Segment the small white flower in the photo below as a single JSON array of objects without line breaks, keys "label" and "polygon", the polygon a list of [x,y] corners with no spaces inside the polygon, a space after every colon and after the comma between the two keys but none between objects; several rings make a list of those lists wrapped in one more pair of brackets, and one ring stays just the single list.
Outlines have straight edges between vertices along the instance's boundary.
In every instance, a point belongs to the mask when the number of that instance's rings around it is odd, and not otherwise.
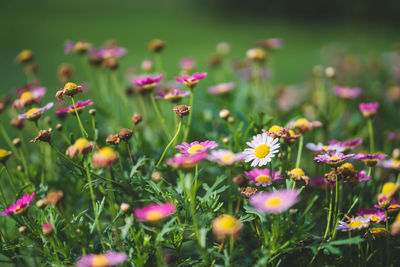
[{"label": "small white flower", "polygon": [[248,162],[252,161],[251,165],[252,167],[259,166],[263,166],[270,162],[275,155],[279,152],[279,148],[280,146],[278,138],[273,138],[264,133],[263,134],[259,134],[253,137],[253,141],[249,142],[246,144],[252,148],[246,148],[243,153],[246,155],[245,162]]}]

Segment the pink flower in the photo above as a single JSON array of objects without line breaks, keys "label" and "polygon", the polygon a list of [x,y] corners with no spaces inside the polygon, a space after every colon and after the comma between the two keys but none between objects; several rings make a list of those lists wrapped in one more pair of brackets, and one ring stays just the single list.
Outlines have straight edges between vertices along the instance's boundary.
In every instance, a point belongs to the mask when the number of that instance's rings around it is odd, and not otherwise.
[{"label": "pink flower", "polygon": [[369,118],[371,118],[376,114],[379,107],[379,103],[377,102],[373,102],[369,103],[361,103],[359,104],[359,108],[362,113],[364,117]]},{"label": "pink flower", "polygon": [[336,145],[344,148],[344,151],[349,151],[360,145],[362,143],[362,139],[360,138],[356,139],[353,139],[349,141],[343,141],[343,142],[335,140],[334,139],[327,142],[330,145]]},{"label": "pink flower", "polygon": [[381,153],[369,154],[365,154],[359,153],[354,156],[355,160],[356,159],[363,161],[366,165],[370,167],[374,167],[378,162],[386,158],[388,156],[385,154]]},{"label": "pink flower", "polygon": [[116,266],[126,261],[127,260],[127,256],[125,253],[121,252],[108,251],[107,253],[98,255],[90,254],[80,257],[76,263],[77,267],[99,267]]},{"label": "pink flower", "polygon": [[54,104],[53,102],[48,103],[48,104],[41,108],[32,108],[25,113],[18,116],[19,121],[20,120],[22,119],[35,120],[39,119],[42,114],[47,110],[51,108]]},{"label": "pink flower", "polygon": [[341,86],[336,86],[333,88],[333,92],[339,97],[345,99],[354,99],[358,97],[362,94],[362,89],[358,88],[354,88]]},{"label": "pink flower", "polygon": [[245,176],[250,179],[250,182],[255,184],[258,186],[262,185],[261,186],[265,187],[272,184],[272,181],[274,181],[282,179],[283,175],[281,175],[279,171],[272,171],[272,175],[270,175],[270,170],[268,169],[262,169],[256,168],[249,172],[244,172]]},{"label": "pink flower", "polygon": [[52,233],[54,229],[51,223],[44,223],[42,226],[42,231],[44,235],[47,235]]},{"label": "pink flower", "polygon": [[291,190],[281,189],[276,191],[270,192],[266,192],[258,193],[250,197],[249,203],[257,210],[266,213],[271,214],[277,214],[281,213],[285,211],[295,204],[298,200],[298,190]]},{"label": "pink flower", "polygon": [[216,148],[219,145],[214,141],[207,140],[203,142],[201,142],[195,141],[191,143],[190,144],[185,142],[181,145],[178,145],[174,148],[180,149],[182,154],[186,155],[190,155],[198,153],[204,152],[210,149]]},{"label": "pink flower", "polygon": [[354,155],[355,154],[351,154],[345,155],[339,152],[335,152],[333,155],[327,154],[319,155],[313,158],[318,162],[323,162],[333,166],[336,166],[342,163],[343,161],[353,157]]},{"label": "pink flower", "polygon": [[34,197],[35,197],[35,193],[30,194],[32,195],[27,194],[23,194],[25,195],[20,199],[16,201],[18,202],[12,204],[2,212],[2,216],[7,216],[11,214],[24,214],[27,210],[29,206],[32,202]]},{"label": "pink flower", "polygon": [[181,78],[177,77],[174,79],[179,83],[183,83],[190,88],[194,88],[200,80],[204,79],[207,75],[208,74],[204,72],[202,73],[195,72],[192,76],[187,75],[183,75]]},{"label": "pink flower", "polygon": [[396,133],[390,132],[391,133],[387,133],[387,136],[388,140],[392,140],[390,141],[396,140],[400,140],[400,133]]},{"label": "pink flower", "polygon": [[176,89],[169,89],[168,93],[163,92],[165,91],[159,90],[158,93],[160,95],[154,97],[157,98],[162,98],[173,103],[179,102],[183,97],[186,97],[190,95],[190,92],[188,91],[183,91]]},{"label": "pink flower", "polygon": [[155,75],[154,77],[152,76],[147,77],[134,80],[133,81],[132,83],[137,85],[146,90],[148,90],[150,91],[154,89],[164,76],[163,74],[162,74],[157,77]]},{"label": "pink flower", "polygon": [[235,153],[229,150],[221,149],[220,150],[212,151],[211,152],[210,157],[209,155],[208,160],[215,162],[217,162],[222,165],[227,166],[233,165],[234,163],[244,161],[244,160],[246,156],[244,153]]},{"label": "pink flower", "polygon": [[23,109],[28,105],[32,104],[34,102],[39,103],[46,92],[46,88],[42,87],[38,87],[40,88],[35,88],[31,90],[22,92],[16,100],[14,101],[13,106],[14,109],[18,107],[18,108]]},{"label": "pink flower", "polygon": [[105,46],[107,47],[102,47],[94,49],[90,49],[89,52],[89,56],[96,58],[104,59],[113,58],[119,58],[125,55],[127,51],[125,48],[123,48],[115,46]]},{"label": "pink flower", "polygon": [[186,169],[195,167],[196,163],[197,164],[208,157],[208,155],[205,151],[201,153],[196,153],[189,156],[183,154],[177,153],[174,157],[167,160],[167,164],[175,168],[186,168]]},{"label": "pink flower", "polygon": [[372,209],[358,209],[357,216],[368,218],[374,223],[378,223],[382,221],[386,221],[385,212],[375,208],[370,208]]},{"label": "pink flower", "polygon": [[231,82],[229,83],[223,83],[210,87],[209,88],[209,93],[214,94],[223,95],[228,93],[235,88],[235,83]]},{"label": "pink flower", "polygon": [[[91,105],[94,103],[93,100],[89,99],[90,100],[82,101],[78,101],[76,104],[76,108],[77,112],[81,112],[84,107]],[[75,114],[75,109],[73,105],[70,105],[69,107],[56,111],[56,114],[61,114],[68,113]]]},{"label": "pink flower", "polygon": [[179,61],[179,66],[184,70],[185,70],[189,71],[194,69],[196,65],[196,62],[194,58],[188,57],[189,58],[184,58]]},{"label": "pink flower", "polygon": [[321,143],[319,143],[316,145],[312,143],[307,143],[305,147],[315,153],[323,154],[328,153],[328,154],[332,154],[336,152],[340,152],[344,151],[344,148],[338,145],[324,145]]},{"label": "pink flower", "polygon": [[169,203],[161,204],[154,203],[149,205],[142,208],[139,208],[134,210],[134,215],[137,220],[145,222],[157,222],[171,215],[175,212],[175,206],[173,203]]},{"label": "pink flower", "polygon": [[68,54],[72,52],[76,52],[80,54],[82,54],[86,52],[92,48],[92,44],[88,42],[84,41],[78,41],[75,43],[74,43],[70,41],[66,41],[65,44],[65,54]]}]

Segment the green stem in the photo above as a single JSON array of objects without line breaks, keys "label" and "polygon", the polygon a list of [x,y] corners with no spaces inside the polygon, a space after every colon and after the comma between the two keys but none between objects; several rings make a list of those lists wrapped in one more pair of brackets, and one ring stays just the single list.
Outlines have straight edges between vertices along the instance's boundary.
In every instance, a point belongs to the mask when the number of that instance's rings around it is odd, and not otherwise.
[{"label": "green stem", "polygon": [[330,192],[330,197],[329,210],[327,220],[327,224],[323,240],[327,240],[326,239],[329,234],[330,230],[330,226],[332,214],[332,210],[333,194],[333,187],[331,187]]},{"label": "green stem", "polygon": [[372,119],[368,119],[368,126],[369,134],[370,148],[370,152],[371,154],[374,153],[374,135],[373,128]]},{"label": "green stem", "polygon": [[119,84],[117,75],[115,71],[111,71],[111,79],[115,89],[119,95],[121,99],[126,110],[127,112],[129,109],[129,113],[130,112],[127,100],[127,97],[125,97],[122,90],[121,89],[120,84]]},{"label": "green stem", "polygon": [[3,162],[3,165],[6,171],[10,184],[13,189],[15,193],[19,193],[18,192],[11,176],[7,166],[5,162]]},{"label": "green stem", "polygon": [[57,248],[56,247],[54,241],[52,237],[49,238],[52,248],[53,246],[54,254],[55,254],[58,266],[62,266],[58,256]]},{"label": "green stem", "polygon": [[[0,121],[0,130],[7,144],[15,155],[17,158],[18,156],[18,155],[17,151],[10,138],[2,123]],[[22,143],[22,138],[21,141]]]},{"label": "green stem", "polygon": [[160,231],[159,232],[158,226],[156,226],[156,230],[154,232],[155,243],[156,251],[157,266],[162,267],[160,266],[164,266],[162,258],[162,249],[158,240],[158,236]]},{"label": "green stem", "polygon": [[181,117],[179,122],[177,130],[175,134],[166,147],[163,152],[160,158],[155,167],[157,169],[161,163],[170,146],[171,146],[179,134],[181,128],[182,122],[182,117]]},{"label": "green stem", "polygon": [[186,128],[183,140],[183,142],[186,142],[187,139],[190,131],[192,119],[192,115],[194,110],[193,111],[194,94],[194,90],[192,88],[190,89],[191,93],[190,96],[189,105],[191,109],[189,114],[187,127]]},{"label": "green stem", "polygon": [[[0,195],[2,199],[2,204],[5,206],[3,207],[8,207],[8,206],[3,190],[1,184],[0,185]],[[0,174],[4,171],[5,167],[4,167],[0,170]]]},{"label": "green stem", "polygon": [[82,137],[87,138],[88,136],[88,135],[80,119],[80,117],[76,107],[75,102],[73,97],[71,97],[72,103],[74,107],[74,109],[79,125],[82,135]]},{"label": "green stem", "polygon": [[386,266],[390,266],[391,258],[390,238],[389,223],[388,210],[389,209],[385,208],[385,216],[386,222],[385,227],[386,225],[386,249],[387,253],[386,262]]},{"label": "green stem", "polygon": [[335,179],[335,183],[336,181],[335,188],[335,209],[334,216],[333,233],[333,238],[335,237],[336,233],[336,226],[338,222],[340,210],[340,206],[339,193],[340,190],[338,180],[338,176],[336,172]]},{"label": "green stem", "polygon": [[296,168],[299,168],[302,152],[303,146],[303,141],[304,139],[302,134],[300,137],[299,143],[299,147],[297,157],[296,164]]},{"label": "green stem", "polygon": [[154,93],[152,91],[151,96],[151,98],[152,104],[158,118],[161,123],[162,128],[164,132],[168,138],[171,138],[171,136],[169,132],[167,126],[166,128],[166,123],[164,117],[163,118],[160,112],[154,97]]}]

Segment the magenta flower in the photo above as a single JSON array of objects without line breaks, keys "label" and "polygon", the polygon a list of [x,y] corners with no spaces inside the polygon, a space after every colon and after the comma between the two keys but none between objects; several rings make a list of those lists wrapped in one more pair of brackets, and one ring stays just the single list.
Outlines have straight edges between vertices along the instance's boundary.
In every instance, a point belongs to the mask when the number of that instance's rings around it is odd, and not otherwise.
[{"label": "magenta flower", "polygon": [[376,223],[383,222],[381,221],[386,221],[385,212],[375,208],[370,208],[372,209],[358,209],[357,216],[363,217],[366,218],[370,218],[371,222]]},{"label": "magenta flower", "polygon": [[51,108],[54,104],[53,102],[48,103],[48,104],[41,108],[32,108],[25,113],[24,114],[20,114],[18,117],[19,120],[24,119],[32,120],[36,120],[40,118],[43,113],[47,110]]},{"label": "magenta flower", "polygon": [[392,141],[395,140],[400,140],[400,133],[389,132],[391,133],[387,133],[387,136],[388,140]]},{"label": "magenta flower", "polygon": [[86,52],[92,48],[92,44],[88,42],[84,41],[77,41],[76,43],[70,42],[72,41],[67,40],[64,45],[65,49],[65,54],[68,54],[72,52],[76,52],[81,54]]},{"label": "magenta flower", "polygon": [[210,87],[209,88],[209,93],[213,94],[222,95],[229,93],[229,91],[233,90],[235,87],[235,83],[231,82],[229,83],[223,83]]},{"label": "magenta flower", "polygon": [[327,142],[330,145],[335,145],[340,146],[344,148],[344,151],[349,151],[360,145],[362,143],[362,139],[360,138],[356,139],[353,139],[349,141],[343,141],[343,142],[335,140],[334,139]]},{"label": "magenta flower", "polygon": [[272,175],[270,175],[270,170],[268,169],[262,169],[256,168],[249,172],[244,172],[245,176],[250,179],[250,182],[255,184],[258,186],[262,185],[261,186],[265,187],[272,184],[272,181],[274,181],[282,179],[283,175],[281,175],[279,171],[272,171]]},{"label": "magenta flower", "polygon": [[392,159],[383,160],[378,162],[378,166],[389,169],[393,169],[396,170],[400,169],[400,160],[391,158]]},{"label": "magenta flower", "polygon": [[[389,205],[387,209],[388,209],[389,212],[400,210],[400,202],[395,200],[391,200]],[[382,207],[381,207],[377,204],[375,204],[374,207],[380,209],[382,209]]]},{"label": "magenta flower", "polygon": [[386,158],[388,156],[385,154],[381,153],[369,154],[365,154],[359,153],[354,156],[354,158],[362,161],[368,166],[373,167],[380,161]]},{"label": "magenta flower", "polygon": [[208,157],[208,155],[205,151],[201,153],[196,153],[191,155],[187,155],[181,154],[179,153],[174,155],[174,157],[167,160],[167,164],[175,168],[186,168],[184,169],[193,168],[197,164]]},{"label": "magenta flower", "polygon": [[329,154],[317,155],[319,156],[314,157],[314,161],[315,160],[318,162],[323,162],[333,166],[336,166],[340,164],[344,161],[354,156],[354,154],[351,154],[345,155],[339,152],[335,152],[335,153],[331,155]]},{"label": "magenta flower", "polygon": [[359,108],[362,113],[364,117],[369,118],[373,117],[376,114],[379,107],[379,103],[377,102],[373,102],[369,103],[361,103],[359,104]]},{"label": "magenta flower", "polygon": [[179,61],[179,66],[184,70],[185,70],[189,71],[194,69],[196,65],[196,62],[194,58],[188,57],[189,58],[184,58]]},{"label": "magenta flower", "polygon": [[234,163],[244,161],[244,160],[246,156],[244,153],[235,153],[229,150],[221,149],[220,150],[212,151],[208,158],[208,160],[215,162],[217,162],[222,165],[227,166],[233,165]]},{"label": "magenta flower", "polygon": [[257,210],[266,213],[278,214],[285,211],[295,204],[298,200],[298,190],[291,190],[281,189],[276,191],[270,192],[266,192],[258,193],[250,197],[249,203]]},{"label": "magenta flower", "polygon": [[134,215],[137,220],[145,222],[157,222],[171,215],[175,212],[175,206],[173,203],[169,203],[161,204],[154,203],[149,205],[142,208],[139,208],[134,210]]},{"label": "magenta flower", "polygon": [[[81,112],[84,107],[85,109],[85,107],[93,104],[94,103],[93,100],[89,99],[90,100],[82,101],[78,101],[76,104],[76,108],[77,112]],[[56,111],[56,114],[60,114],[69,113],[75,114],[75,110],[73,105],[70,105],[69,107]]]},{"label": "magenta flower", "polygon": [[318,187],[331,186],[335,186],[336,183],[335,182],[331,182],[327,180],[324,178],[320,178],[316,177],[318,178],[312,178],[310,181],[310,186],[313,187]]},{"label": "magenta flower", "polygon": [[80,257],[76,263],[77,267],[99,267],[116,266],[126,261],[127,260],[127,256],[125,253],[121,252],[108,251],[107,253],[98,255],[92,254],[90,254]]},{"label": "magenta flower", "polygon": [[341,86],[335,86],[333,89],[334,94],[335,94],[339,97],[345,99],[354,99],[358,97],[362,94],[362,89],[358,88],[354,88]]},{"label": "magenta flower", "polygon": [[342,152],[346,149],[344,147],[337,145],[324,145],[321,143],[315,144],[311,143],[307,143],[305,147],[315,153],[322,154],[329,153],[327,154],[332,154],[336,152]]},{"label": "magenta flower", "polygon": [[28,83],[21,87],[13,89],[13,93],[14,92],[18,95],[20,95],[25,92],[27,91],[31,91],[39,87],[40,82],[39,80],[35,80],[33,81]]},{"label": "magenta flower", "polygon": [[27,210],[29,206],[32,202],[35,196],[35,193],[30,194],[32,195],[26,194],[24,194],[22,198],[18,200],[17,201],[15,204],[13,203],[3,211],[1,215],[3,216],[7,216],[11,214],[16,214],[16,215],[20,214],[24,214]]},{"label": "magenta flower", "polygon": [[162,98],[173,103],[179,102],[183,97],[186,97],[190,95],[190,92],[188,91],[183,91],[176,89],[169,89],[168,93],[163,92],[165,91],[159,90],[158,93],[160,95],[154,97],[157,98]]},{"label": "magenta flower", "polygon": [[185,142],[181,145],[178,145],[174,148],[180,149],[182,154],[186,155],[190,155],[207,151],[208,150],[218,147],[218,144],[214,141],[207,140],[203,142],[201,142],[195,141],[191,143],[190,144]]},{"label": "magenta flower", "polygon": [[181,78],[177,77],[174,79],[179,83],[183,83],[190,88],[194,88],[200,80],[204,79],[207,75],[208,74],[204,72],[202,73],[195,72],[192,76],[187,75],[183,75]]},{"label": "magenta flower", "polygon": [[23,109],[28,105],[32,104],[34,102],[39,103],[46,92],[46,88],[42,87],[38,87],[40,88],[35,88],[31,90],[22,92],[16,100],[14,101],[13,106],[14,109],[18,107],[18,108]]},{"label": "magenta flower", "polygon": [[157,77],[153,76],[137,79],[132,81],[132,83],[137,85],[146,90],[148,90],[150,91],[154,89],[164,76],[163,74],[162,74]]},{"label": "magenta flower", "polygon": [[361,171],[357,173],[357,171],[355,175],[356,175],[356,178],[358,178],[358,182],[368,182],[372,180],[372,177],[370,176],[366,176],[366,172],[365,171]]},{"label": "magenta flower", "polygon": [[44,223],[42,226],[42,230],[43,234],[47,235],[52,233],[54,229],[51,223]]},{"label": "magenta flower", "polygon": [[349,231],[360,230],[364,228],[368,228],[370,224],[371,220],[371,217],[363,218],[365,217],[358,217],[350,219],[350,222],[348,223],[341,221],[337,222],[340,223],[335,227],[337,230],[346,231],[346,232]]},{"label": "magenta flower", "polygon": [[120,58],[126,54],[127,50],[124,48],[119,47],[115,46],[105,46],[107,47],[102,47],[94,49],[90,49],[89,52],[89,56],[96,58],[104,59],[115,58]]}]

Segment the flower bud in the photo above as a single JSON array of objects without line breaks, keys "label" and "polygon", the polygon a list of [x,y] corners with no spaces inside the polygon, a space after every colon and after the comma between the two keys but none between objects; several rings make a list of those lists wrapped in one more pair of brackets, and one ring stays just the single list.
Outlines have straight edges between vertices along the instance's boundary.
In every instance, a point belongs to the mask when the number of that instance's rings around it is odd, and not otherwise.
[{"label": "flower bud", "polygon": [[240,174],[236,176],[233,179],[233,181],[237,186],[242,187],[247,185],[248,181],[242,174]]},{"label": "flower bud", "polygon": [[121,203],[120,208],[121,211],[124,212],[124,213],[129,211],[130,209],[130,205],[126,203]]},{"label": "flower bud", "polygon": [[162,51],[165,47],[166,43],[163,41],[159,39],[152,39],[148,44],[148,49],[152,52],[159,53],[157,52],[162,52]]},{"label": "flower bud", "polygon": [[152,180],[156,183],[160,182],[163,178],[163,174],[159,171],[154,171],[151,176]]},{"label": "flower bud", "polygon": [[222,140],[222,141],[224,144],[228,144],[229,142],[229,138],[228,137],[224,137]]},{"label": "flower bud", "polygon": [[146,58],[148,59],[144,59],[141,64],[141,69],[146,72],[151,72],[154,67],[154,63],[152,59]]},{"label": "flower bud", "polygon": [[333,78],[335,76],[336,72],[335,68],[330,66],[330,67],[325,68],[325,76],[328,78]]},{"label": "flower bud", "polygon": [[132,121],[134,124],[135,125],[139,124],[142,120],[143,119],[141,115],[135,112],[132,118]]},{"label": "flower bud", "polygon": [[27,63],[32,62],[34,58],[34,54],[31,50],[25,49],[18,54],[16,58],[16,62],[19,64],[23,64]]},{"label": "flower bud", "polygon": [[63,63],[58,67],[57,74],[58,79],[63,83],[65,83],[72,77],[74,73],[74,69],[73,65],[65,63]]},{"label": "flower bud", "polygon": [[46,223],[42,225],[42,230],[44,235],[48,235],[52,233],[54,230],[53,225],[52,227],[51,223]]},{"label": "flower bud", "polygon": [[235,118],[231,116],[230,117],[229,116],[227,120],[228,122],[229,123],[234,123],[235,122]]},{"label": "flower bud", "polygon": [[25,123],[25,120],[21,119],[23,120],[20,120],[17,118],[13,119],[12,119],[10,123],[12,126],[20,130],[24,127]]},{"label": "flower bud", "polygon": [[22,234],[26,231],[27,227],[25,226],[20,226],[18,229],[18,231]]},{"label": "flower bud", "polygon": [[229,43],[225,42],[222,42],[218,43],[218,44],[216,48],[217,52],[222,55],[228,55],[230,53],[231,49]]},{"label": "flower bud", "polygon": [[0,149],[0,163],[3,163],[7,161],[8,159],[12,154],[12,152],[2,149]]},{"label": "flower bud", "polygon": [[178,105],[180,106],[175,106],[173,109],[173,110],[178,116],[182,117],[187,116],[190,112],[191,108],[190,106],[182,105]]},{"label": "flower bud", "polygon": [[52,128],[49,128],[49,130],[40,130],[38,134],[38,136],[31,140],[30,141],[30,142],[35,143],[39,142],[37,141],[46,142],[50,142],[51,138],[51,134]]},{"label": "flower bud", "polygon": [[21,139],[19,138],[14,138],[16,139],[12,139],[14,140],[12,141],[14,146],[19,147],[21,144]]},{"label": "flower bud", "polygon": [[96,109],[91,109],[88,111],[89,115],[94,116],[96,115]]},{"label": "flower bud", "polygon": [[59,122],[56,126],[56,130],[58,131],[62,131],[63,129],[63,125],[60,123]]},{"label": "flower bud", "polygon": [[124,128],[120,130],[118,134],[118,137],[122,140],[127,141],[125,142],[129,141],[129,140],[132,136],[133,135],[133,131],[129,129],[125,128]]},{"label": "flower bud", "polygon": [[117,134],[113,134],[109,135],[106,139],[106,143],[109,144],[118,145],[120,143],[120,139]]},{"label": "flower bud", "polygon": [[229,116],[230,114],[229,110],[225,109],[222,109],[219,113],[219,117],[222,119],[226,120]]}]

